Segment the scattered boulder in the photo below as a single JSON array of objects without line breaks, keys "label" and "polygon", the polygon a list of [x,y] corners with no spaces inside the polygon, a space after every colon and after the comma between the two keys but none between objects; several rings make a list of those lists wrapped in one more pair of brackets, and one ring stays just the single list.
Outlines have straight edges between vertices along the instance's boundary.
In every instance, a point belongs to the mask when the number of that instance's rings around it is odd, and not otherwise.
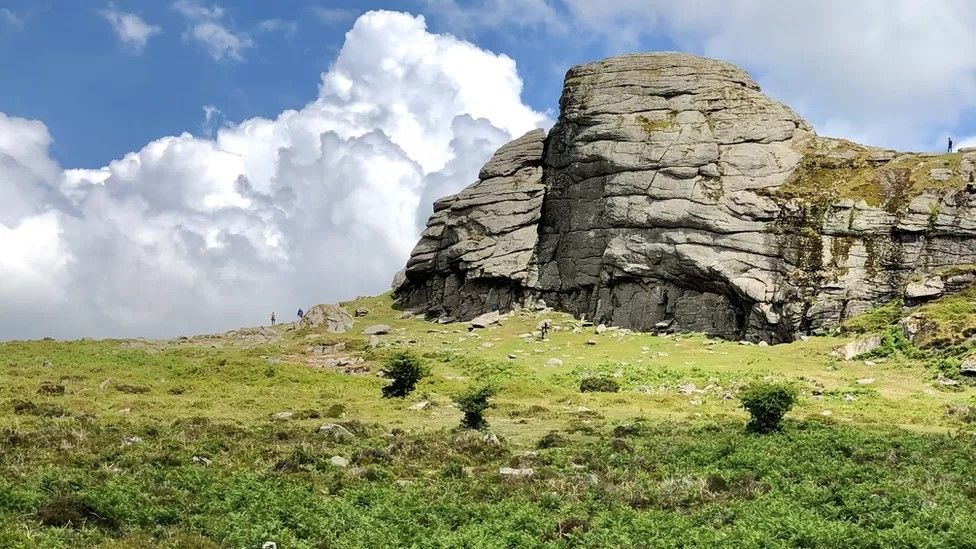
[{"label": "scattered boulder", "polygon": [[212,464],[212,460],[206,457],[202,456],[193,456],[192,461],[201,465],[208,466]]},{"label": "scattered boulder", "polygon": [[963,360],[960,370],[962,375],[969,376],[976,376],[976,355],[970,355]]},{"label": "scattered boulder", "polygon": [[355,310],[355,316],[358,317],[363,317],[368,315],[369,314],[369,310],[363,307],[360,307]]},{"label": "scattered boulder", "polygon": [[501,467],[498,471],[502,477],[513,479],[524,479],[531,478],[534,474],[534,468],[521,468]]},{"label": "scattered boulder", "polygon": [[332,456],[329,461],[332,465],[341,468],[346,468],[349,464],[349,460],[341,456]]},{"label": "scattered boulder", "polygon": [[341,425],[333,423],[326,423],[319,427],[318,432],[325,435],[329,439],[335,442],[341,442],[355,438],[355,435],[346,428]]},{"label": "scattered boulder", "polygon": [[600,324],[596,327],[595,332],[596,334],[600,335],[606,332],[608,327],[604,324]]},{"label": "scattered boulder", "polygon": [[882,346],[883,341],[881,336],[872,336],[870,337],[861,339],[848,343],[837,349],[836,353],[845,360],[849,361],[875,350]]},{"label": "scattered boulder", "polygon": [[563,365],[563,361],[561,359],[557,358],[551,358],[547,360],[546,365],[549,366],[561,366]]},{"label": "scattered boulder", "polygon": [[284,411],[273,414],[273,418],[279,420],[286,420],[290,419],[294,416],[294,412],[290,411]]},{"label": "scattered boulder", "polygon": [[370,326],[364,329],[363,334],[368,336],[372,336],[390,334],[391,328],[389,325],[381,324]]},{"label": "scattered boulder", "polygon": [[499,322],[501,318],[501,314],[497,311],[492,311],[478,316],[469,321],[469,326],[471,329],[486,328]]},{"label": "scattered boulder", "polygon": [[597,345],[597,341],[593,339],[589,339],[586,341],[586,345],[591,346],[595,346]]},{"label": "scattered boulder", "polygon": [[419,411],[423,410],[431,405],[431,402],[427,400],[419,402],[408,407],[409,410],[415,411]]},{"label": "scattered boulder", "polygon": [[935,298],[941,295],[945,292],[945,283],[941,277],[932,277],[919,281],[909,282],[906,286],[904,294],[905,298],[911,300],[919,300]]},{"label": "scattered boulder", "polygon": [[48,369],[53,368],[53,364],[48,360],[44,360],[42,364],[42,367]]},{"label": "scattered boulder", "polygon": [[320,304],[314,306],[306,312],[301,322],[303,326],[314,327],[323,327],[328,333],[340,334],[344,333],[351,329],[355,322],[353,318],[344,307],[334,304]]}]

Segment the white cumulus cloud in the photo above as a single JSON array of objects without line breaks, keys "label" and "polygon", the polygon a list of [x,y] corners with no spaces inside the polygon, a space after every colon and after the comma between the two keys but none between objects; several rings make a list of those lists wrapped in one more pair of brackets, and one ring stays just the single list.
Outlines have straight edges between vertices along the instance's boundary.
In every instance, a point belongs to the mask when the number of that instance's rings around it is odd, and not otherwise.
[{"label": "white cumulus cloud", "polygon": [[135,52],[141,52],[145,47],[150,37],[163,31],[159,26],[148,24],[136,14],[123,12],[117,9],[113,4],[99,12],[104,19],[109,22],[116,33],[120,41]]},{"label": "white cumulus cloud", "polygon": [[433,199],[469,184],[492,151],[510,138],[551,122],[521,102],[521,83],[513,61],[447,35],[429,34],[421,17],[383,11],[364,14],[355,23],[333,65],[322,76],[318,97],[299,110],[287,110],[273,119],[256,118],[220,127],[212,138],[184,135],[162,137],[98,170],[60,169],[46,153],[51,138],[40,122],[0,117],[0,321],[0,338],[45,336],[168,335],[218,330],[265,321],[272,310],[285,319],[300,306],[386,290],[393,273],[403,266]]},{"label": "white cumulus cloud", "polygon": [[254,46],[254,42],[247,33],[233,31],[224,21],[225,11],[220,7],[215,5],[210,7],[205,6],[193,0],[178,0],[173,3],[173,8],[187,20],[188,26],[182,37],[186,41],[195,41],[204,47],[214,60],[219,61],[226,59],[243,60],[244,51]]}]

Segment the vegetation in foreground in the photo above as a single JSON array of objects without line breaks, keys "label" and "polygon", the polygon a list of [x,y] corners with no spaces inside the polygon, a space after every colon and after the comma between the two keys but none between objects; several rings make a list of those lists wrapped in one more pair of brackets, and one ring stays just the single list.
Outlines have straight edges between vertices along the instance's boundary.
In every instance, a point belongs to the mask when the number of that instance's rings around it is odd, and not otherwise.
[{"label": "vegetation in foreground", "polygon": [[[598,336],[572,318],[547,311],[512,315],[499,326],[469,333],[463,325],[439,326],[399,315],[384,297],[349,304],[370,309],[350,334],[336,336],[286,325],[270,330],[166,341],[10,342],[0,347],[0,547],[259,547],[272,540],[280,547],[617,547],[976,546],[976,505],[974,389],[965,378],[946,386],[940,364],[893,343],[866,360],[841,361],[830,353],[846,339],[827,337],[772,347],[747,346],[695,336],[655,336],[610,330]],[[763,387],[787,382],[798,398],[778,431],[760,435],[746,431],[748,387]],[[403,398],[381,398],[390,381],[374,374],[401,367],[407,375],[426,373]],[[371,324],[390,324],[392,331],[371,348],[361,330]],[[530,335],[540,317],[551,318],[557,329],[546,342]],[[776,391],[760,394],[758,402],[784,404]],[[480,432],[457,427],[471,410],[470,425],[488,428]]]}]

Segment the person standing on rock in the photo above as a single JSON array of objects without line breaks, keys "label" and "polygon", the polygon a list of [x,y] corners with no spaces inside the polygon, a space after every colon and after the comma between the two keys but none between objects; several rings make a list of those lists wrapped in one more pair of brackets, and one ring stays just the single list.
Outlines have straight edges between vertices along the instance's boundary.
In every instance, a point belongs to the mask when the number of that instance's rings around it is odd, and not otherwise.
[{"label": "person standing on rock", "polygon": [[301,320],[304,318],[304,313],[302,309],[300,307],[297,311],[297,315],[300,321]]},{"label": "person standing on rock", "polygon": [[951,137],[949,137],[948,140],[948,148],[947,152],[950,153],[952,153],[953,146],[953,142]]},{"label": "person standing on rock", "polygon": [[274,312],[272,312],[270,317],[271,325],[271,326],[275,326],[276,322],[276,317]]}]

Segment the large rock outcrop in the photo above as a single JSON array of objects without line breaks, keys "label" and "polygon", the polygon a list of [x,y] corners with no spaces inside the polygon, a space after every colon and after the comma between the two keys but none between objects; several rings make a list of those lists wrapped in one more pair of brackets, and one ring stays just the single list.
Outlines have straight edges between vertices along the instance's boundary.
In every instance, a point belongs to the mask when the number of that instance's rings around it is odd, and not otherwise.
[{"label": "large rock outcrop", "polygon": [[765,96],[746,72],[728,63],[682,54],[657,53],[622,56],[575,67],[568,72],[560,101],[561,115],[547,137],[538,129],[502,147],[482,169],[479,180],[456,195],[439,200],[395,293],[404,307],[465,320],[492,309],[506,310],[527,300],[543,299],[557,308],[602,322],[646,331],[665,321],[675,329],[778,342],[832,325],[909,291],[909,300],[936,297],[949,285],[938,283],[950,268],[976,263],[976,201],[973,197],[976,150],[948,155],[904,154],[816,136],[810,125],[789,108]]}]

